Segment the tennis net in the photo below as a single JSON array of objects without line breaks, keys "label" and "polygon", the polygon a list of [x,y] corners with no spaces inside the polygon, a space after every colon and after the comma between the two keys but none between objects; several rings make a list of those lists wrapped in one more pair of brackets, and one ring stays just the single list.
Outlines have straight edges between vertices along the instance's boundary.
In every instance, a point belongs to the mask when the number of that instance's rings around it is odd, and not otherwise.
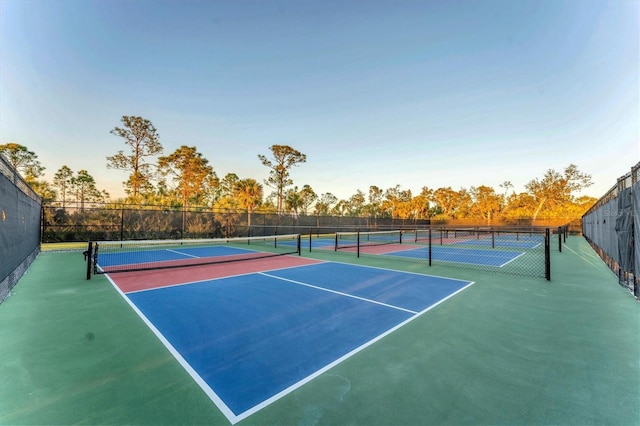
[{"label": "tennis net", "polygon": [[399,230],[392,230],[388,231],[377,231],[355,232],[336,232],[335,237],[335,250],[354,248],[358,248],[363,246],[367,246],[389,244],[397,244],[402,243],[402,236],[403,232]]},{"label": "tennis net", "polygon": [[88,263],[87,268],[87,280],[93,274],[172,268],[258,259],[274,256],[300,254],[300,235],[296,234],[271,236],[211,239],[175,240],[105,241],[90,242],[86,254]]}]

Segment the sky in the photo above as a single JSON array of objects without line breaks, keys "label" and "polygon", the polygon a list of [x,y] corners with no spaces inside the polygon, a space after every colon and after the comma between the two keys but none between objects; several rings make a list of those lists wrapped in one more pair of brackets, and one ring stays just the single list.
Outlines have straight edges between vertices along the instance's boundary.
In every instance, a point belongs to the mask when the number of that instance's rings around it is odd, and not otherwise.
[{"label": "sky", "polygon": [[525,185],[551,169],[561,172],[570,164],[591,175],[595,184],[578,195],[601,196],[640,159],[640,1],[543,0],[529,1],[456,0],[436,1],[325,0],[321,1],[196,0],[0,0],[0,144],[16,142],[35,152],[49,182],[64,164],[75,172],[84,169],[95,178],[98,189],[109,192],[112,198],[123,197],[127,172],[107,168],[107,157],[127,148],[122,139],[109,133],[124,115],[142,116],[155,124],[166,156],[182,145],[195,146],[221,178],[230,173],[264,182],[270,172],[257,157],[270,154],[271,145],[288,145],[307,155],[307,162],[290,170],[295,186],[310,185],[318,195],[330,192],[342,200],[373,185],[385,189],[397,186],[418,195],[422,187],[462,189],[486,184],[502,194],[501,184],[509,180],[516,192],[525,192]]}]

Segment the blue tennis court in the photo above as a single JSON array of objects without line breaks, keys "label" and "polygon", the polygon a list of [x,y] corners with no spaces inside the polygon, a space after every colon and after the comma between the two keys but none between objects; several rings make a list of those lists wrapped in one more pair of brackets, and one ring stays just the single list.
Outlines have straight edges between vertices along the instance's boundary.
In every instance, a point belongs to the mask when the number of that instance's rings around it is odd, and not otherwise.
[{"label": "blue tennis court", "polygon": [[[432,246],[432,260],[488,266],[501,267],[506,265],[524,254],[523,252],[499,250],[488,250],[480,249],[460,248],[448,246]],[[394,251],[385,253],[385,255],[391,256],[420,259],[428,259],[428,247],[413,247],[413,248]]]},{"label": "blue tennis court", "polygon": [[491,246],[519,249],[533,249],[544,243],[544,239],[531,237],[521,237],[519,240],[514,237],[495,237],[493,240],[489,237],[477,239],[470,239],[452,242],[451,244],[484,247],[493,247]]},{"label": "blue tennis court", "polygon": [[[300,386],[469,286],[473,282],[384,269],[328,262],[315,262],[303,266],[289,267],[137,291],[123,292],[132,305],[233,424]],[[116,286],[118,277],[112,277]]]},{"label": "blue tennis court", "polygon": [[302,239],[302,243],[303,249],[309,250],[309,248],[316,249],[329,249],[333,250],[335,246],[335,237],[318,237],[312,236],[310,240],[308,237]]},{"label": "blue tennis court", "polygon": [[134,251],[115,253],[109,253],[101,254],[99,266],[105,267],[131,265],[154,262],[184,260],[194,258],[200,258],[230,256],[247,254],[256,252],[256,250],[245,249],[227,246],[212,246],[210,247],[189,247],[169,249],[138,251]]}]

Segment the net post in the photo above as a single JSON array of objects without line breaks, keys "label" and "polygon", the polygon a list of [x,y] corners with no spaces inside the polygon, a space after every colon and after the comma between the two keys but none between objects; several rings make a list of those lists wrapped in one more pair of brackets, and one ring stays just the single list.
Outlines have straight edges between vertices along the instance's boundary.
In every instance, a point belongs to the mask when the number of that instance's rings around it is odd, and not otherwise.
[{"label": "net post", "polygon": [[550,255],[550,229],[546,227],[545,232],[545,277],[548,282],[551,278],[551,274]]},{"label": "net post", "polygon": [[98,272],[98,256],[99,246],[98,242],[94,242],[93,252],[92,261],[92,272],[95,276]]},{"label": "net post", "polygon": [[299,233],[297,236],[297,253],[300,257],[301,255],[301,236]]},{"label": "net post", "polygon": [[337,233],[336,231],[335,236],[334,251],[337,251],[338,247],[338,231]]},{"label": "net post", "polygon": [[357,256],[359,259],[360,255],[360,231],[357,231]]},{"label": "net post", "polygon": [[87,263],[86,275],[86,279],[89,280],[91,279],[92,271],[93,249],[93,242],[89,240],[88,244],[88,248],[87,249],[83,254]]},{"label": "net post", "polygon": [[492,241],[492,248],[495,248],[495,230],[492,229],[491,231]]}]

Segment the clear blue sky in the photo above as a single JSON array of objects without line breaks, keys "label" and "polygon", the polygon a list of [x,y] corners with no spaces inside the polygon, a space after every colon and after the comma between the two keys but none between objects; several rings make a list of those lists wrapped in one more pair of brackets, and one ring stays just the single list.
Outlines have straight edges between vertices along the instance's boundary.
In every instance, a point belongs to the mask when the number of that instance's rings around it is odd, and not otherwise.
[{"label": "clear blue sky", "polygon": [[126,115],[139,115],[154,122],[167,155],[182,145],[196,146],[221,177],[230,172],[262,182],[269,172],[256,158],[274,144],[289,145],[307,155],[307,162],[291,170],[296,186],[310,185],[319,194],[330,192],[343,199],[374,184],[384,189],[399,185],[417,195],[421,188],[491,186],[501,193],[500,183],[511,181],[519,193],[530,179],[542,177],[547,168],[561,171],[572,162],[594,178],[595,185],[583,193],[599,197],[640,159],[640,3],[636,1],[543,0],[529,1],[354,1],[284,1],[0,0],[0,143],[17,142],[37,153],[49,181],[63,164],[76,171],[86,169],[113,198],[124,196],[122,185],[128,174],[106,168],[106,157],[126,148],[122,140],[108,132]]}]

